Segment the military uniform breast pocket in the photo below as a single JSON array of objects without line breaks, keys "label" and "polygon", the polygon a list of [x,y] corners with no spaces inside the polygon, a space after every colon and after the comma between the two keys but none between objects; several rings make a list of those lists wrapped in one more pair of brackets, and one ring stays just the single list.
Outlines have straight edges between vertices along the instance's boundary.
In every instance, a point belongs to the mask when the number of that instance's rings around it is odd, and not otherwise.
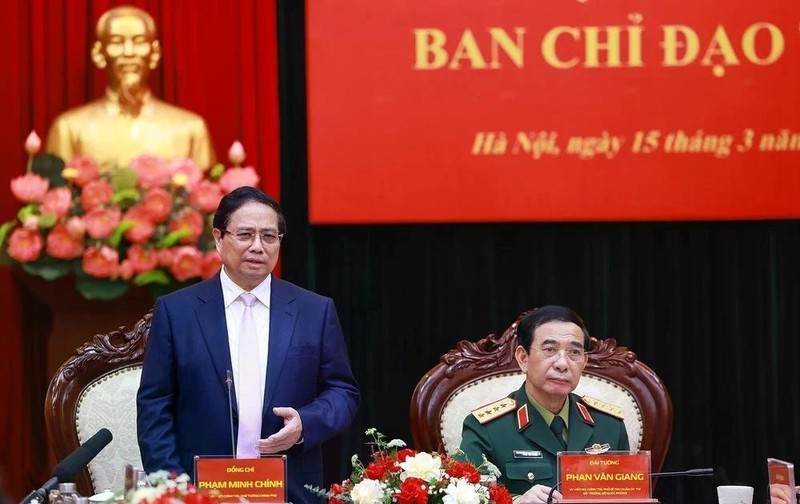
[{"label": "military uniform breast pocket", "polygon": [[548,460],[516,459],[514,460],[506,461],[505,470],[505,476],[508,481],[507,485],[510,492],[515,495],[520,495],[524,493],[534,485],[539,484],[550,486],[554,483],[554,469],[552,464]]}]

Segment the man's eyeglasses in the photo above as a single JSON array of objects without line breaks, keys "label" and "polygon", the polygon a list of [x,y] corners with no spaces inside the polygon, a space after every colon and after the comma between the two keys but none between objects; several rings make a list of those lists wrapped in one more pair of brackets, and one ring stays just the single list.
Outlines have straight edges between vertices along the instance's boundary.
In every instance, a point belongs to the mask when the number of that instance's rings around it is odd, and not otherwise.
[{"label": "man's eyeglasses", "polygon": [[586,356],[586,351],[583,349],[574,347],[563,349],[553,346],[546,346],[536,350],[546,359],[551,359],[557,356],[563,351],[567,358],[575,362],[580,362],[584,360]]},{"label": "man's eyeglasses", "polygon": [[238,231],[234,232],[226,230],[222,230],[222,233],[231,235],[236,241],[244,245],[249,245],[253,243],[257,235],[260,239],[262,244],[271,245],[279,243],[282,239],[284,235],[270,231],[263,231],[259,232],[253,231]]}]

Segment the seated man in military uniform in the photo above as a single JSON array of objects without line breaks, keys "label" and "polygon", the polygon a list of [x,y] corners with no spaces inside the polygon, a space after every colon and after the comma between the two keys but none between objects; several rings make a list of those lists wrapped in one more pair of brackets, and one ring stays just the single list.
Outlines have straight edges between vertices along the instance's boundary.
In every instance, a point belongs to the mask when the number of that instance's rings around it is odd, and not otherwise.
[{"label": "seated man in military uniform", "polygon": [[[508,488],[517,504],[546,502],[549,493],[556,480],[556,454],[560,451],[580,451],[596,444],[607,450],[629,450],[629,443],[620,408],[588,397],[580,397],[571,393],[577,386],[587,361],[586,351],[590,344],[589,333],[582,319],[570,308],[551,305],[539,308],[526,315],[517,326],[518,347],[515,352],[517,362],[526,376],[524,384],[508,397],[476,409],[464,420],[461,450],[470,462],[480,466],[484,456],[501,470],[499,481]],[[561,498],[561,493],[553,491],[554,498]]]}]

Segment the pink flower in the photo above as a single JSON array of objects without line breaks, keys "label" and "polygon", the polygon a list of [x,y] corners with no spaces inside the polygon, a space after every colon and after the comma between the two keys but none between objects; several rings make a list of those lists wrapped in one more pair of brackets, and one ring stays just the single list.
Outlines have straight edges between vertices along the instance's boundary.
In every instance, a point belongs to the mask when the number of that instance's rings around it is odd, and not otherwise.
[{"label": "pink flower", "polygon": [[147,249],[142,246],[137,244],[132,246],[128,249],[126,262],[130,262],[134,272],[137,273],[141,273],[154,270],[158,266],[157,255],[156,251],[153,249]]},{"label": "pink flower", "polygon": [[202,180],[190,194],[189,201],[192,206],[203,212],[215,212],[223,195],[222,190],[219,185],[208,180]]},{"label": "pink flower", "polygon": [[230,192],[239,187],[246,186],[258,186],[259,178],[254,168],[250,167],[241,168],[235,167],[237,168],[228,168],[219,180],[219,185],[225,194]]},{"label": "pink flower", "polygon": [[215,250],[211,250],[204,254],[202,262],[202,270],[201,277],[205,280],[214,276],[219,270],[222,264],[219,253]]},{"label": "pink flower", "polygon": [[95,247],[91,247],[86,250],[83,256],[82,265],[83,270],[88,274],[100,278],[109,278],[115,275],[118,268],[118,262],[119,260],[117,251],[107,246],[103,246],[99,248]]},{"label": "pink flower", "polygon": [[47,239],[47,253],[52,257],[60,259],[73,259],[82,255],[84,248],[83,240],[81,236],[77,236],[71,232],[67,226],[63,224],[57,224],[49,233]]},{"label": "pink flower", "polygon": [[126,281],[131,279],[135,273],[134,266],[130,260],[123,260],[120,264],[114,276],[121,278]]},{"label": "pink flower", "polygon": [[61,187],[48,191],[45,195],[40,208],[43,213],[49,213],[54,214],[59,220],[67,215],[72,199],[72,195],[70,189],[66,187]]},{"label": "pink flower", "polygon": [[137,175],[139,186],[144,189],[165,185],[169,182],[172,174],[171,168],[165,160],[155,156],[144,154],[137,157],[131,160],[131,167]]},{"label": "pink flower", "polygon": [[34,173],[28,173],[11,180],[11,190],[15,197],[21,201],[29,203],[42,201],[49,188],[49,180]]},{"label": "pink flower", "polygon": [[179,241],[184,244],[195,244],[198,240],[203,230],[203,216],[198,212],[187,209],[181,213],[178,217],[169,222],[168,226],[170,231],[176,231],[182,229],[187,229],[190,233]]},{"label": "pink flower", "polygon": [[135,222],[134,226],[126,231],[124,235],[127,240],[133,243],[143,243],[150,239],[155,232],[155,226],[145,211],[143,207],[139,206],[134,206],[127,211],[123,217],[124,220],[130,220]]},{"label": "pink flower", "polygon": [[25,150],[29,155],[33,155],[38,152],[41,147],[41,141],[40,137],[36,134],[35,130],[32,130],[26,139],[25,144]]},{"label": "pink flower", "polygon": [[113,194],[113,190],[111,186],[106,180],[100,179],[87,183],[84,187],[80,195],[81,203],[86,211],[90,211],[106,205],[111,199]]},{"label": "pink flower", "polygon": [[96,239],[106,238],[116,227],[120,221],[120,211],[118,208],[105,210],[99,208],[89,212],[83,216],[83,223],[89,236]]},{"label": "pink flower", "polygon": [[79,237],[83,237],[85,233],[85,225],[80,217],[72,217],[67,220],[66,225],[70,233],[74,236]]},{"label": "pink flower", "polygon": [[153,223],[159,223],[164,221],[169,217],[173,204],[172,197],[169,192],[162,188],[152,188],[145,193],[139,205],[144,213]]},{"label": "pink flower", "polygon": [[233,165],[238,166],[243,162],[246,156],[243,146],[239,140],[233,142],[228,152],[228,156],[230,161]]},{"label": "pink flower", "polygon": [[82,187],[99,177],[99,166],[95,160],[88,156],[79,156],[74,158],[69,163],[65,164],[67,168],[74,168],[78,173],[74,182],[77,186]]},{"label": "pink flower", "polygon": [[186,183],[185,185],[189,191],[193,190],[203,177],[203,173],[191,159],[177,159],[172,162],[172,175],[186,175]]},{"label": "pink flower", "polygon": [[16,228],[9,237],[8,247],[7,252],[12,258],[20,262],[30,262],[38,259],[43,247],[43,238],[38,232],[22,228]]},{"label": "pink flower", "polygon": [[127,230],[124,234],[125,238],[130,242],[139,244],[147,242],[152,237],[155,232],[155,225],[148,220],[133,219],[136,223],[133,227]]},{"label": "pink flower", "polygon": [[177,280],[182,282],[192,278],[201,276],[202,270],[202,254],[196,247],[188,246],[177,247],[174,253],[173,260],[170,271]]},{"label": "pink flower", "polygon": [[157,251],[157,259],[159,267],[168,268],[172,266],[174,251],[171,249],[164,248]]}]

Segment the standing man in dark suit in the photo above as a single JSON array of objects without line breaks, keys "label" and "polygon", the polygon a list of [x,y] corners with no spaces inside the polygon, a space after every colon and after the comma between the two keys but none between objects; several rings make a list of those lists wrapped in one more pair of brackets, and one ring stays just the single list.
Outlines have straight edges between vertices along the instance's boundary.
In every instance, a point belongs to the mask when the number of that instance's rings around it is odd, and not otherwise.
[{"label": "standing man in dark suit", "polygon": [[218,456],[233,455],[226,375],[232,373],[234,393],[232,404],[237,458],[254,458],[263,454],[288,453],[288,499],[296,504],[317,500],[302,485],[323,486],[321,444],[347,429],[355,415],[359,399],[358,386],[352,374],[340,324],[332,300],[271,276],[287,226],[279,204],[256,188],[242,187],[223,197],[214,217],[213,234],[223,265],[218,276],[157,299],[137,399],[137,431],[145,471],[166,470],[193,475],[194,455]]},{"label": "standing man in dark suit", "polygon": [[[561,306],[550,305],[535,309],[522,319],[517,328],[518,347],[515,352],[516,359],[526,378],[522,386],[508,397],[476,409],[464,420],[461,449],[468,460],[477,465],[482,464],[484,456],[501,470],[500,480],[514,496],[515,504],[541,503],[546,501],[551,488],[556,482],[556,456],[558,451],[580,451],[593,446],[599,450],[629,450],[629,443],[620,408],[585,396],[581,397],[571,393],[577,386],[587,361],[586,351],[590,345],[589,333],[582,319],[571,309]],[[562,496],[556,490],[552,495],[559,500]]]}]

